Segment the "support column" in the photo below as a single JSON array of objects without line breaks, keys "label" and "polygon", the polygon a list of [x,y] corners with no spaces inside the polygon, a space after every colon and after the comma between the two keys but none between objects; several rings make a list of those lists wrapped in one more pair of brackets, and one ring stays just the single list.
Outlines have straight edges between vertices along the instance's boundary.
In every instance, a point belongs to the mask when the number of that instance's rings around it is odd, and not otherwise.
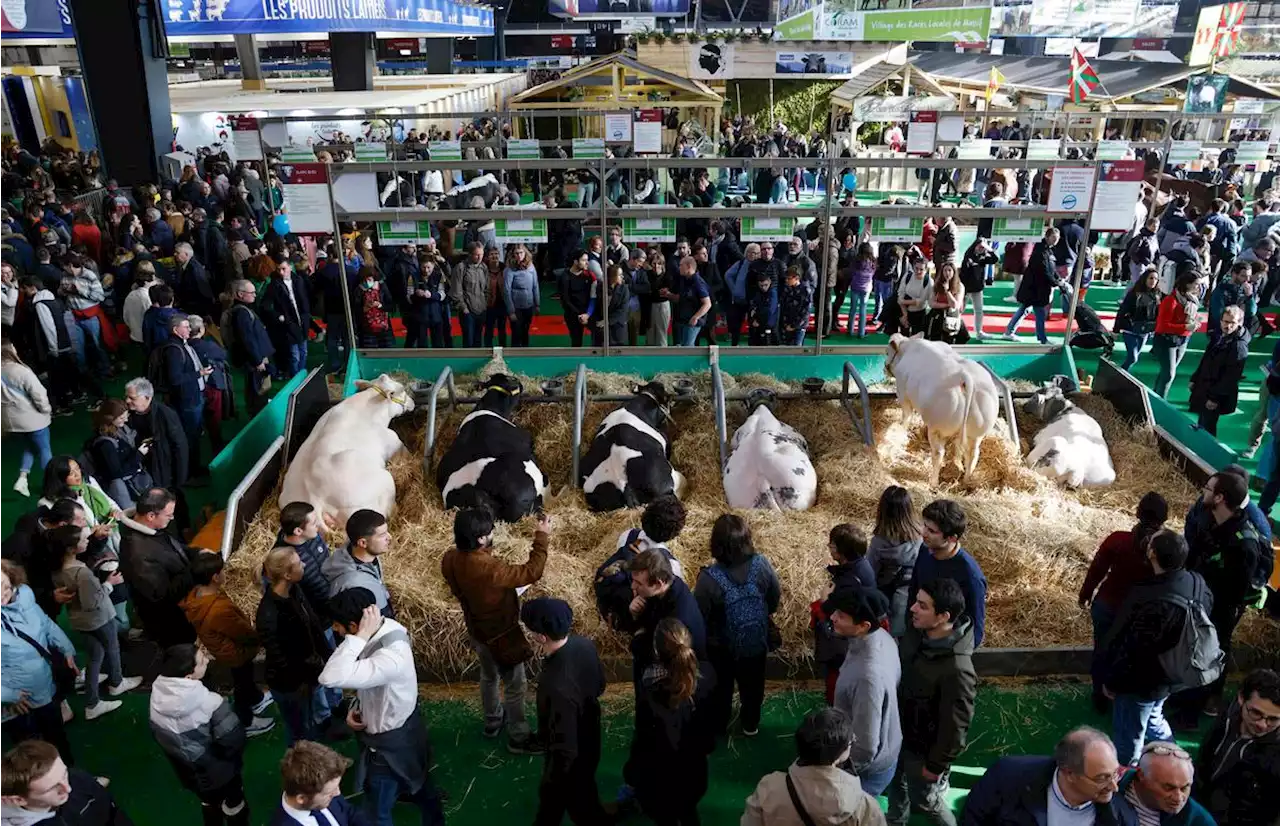
[{"label": "support column", "polygon": [[450,38],[434,38],[429,41],[426,58],[427,58],[427,74],[453,74],[452,64],[454,53],[454,40]]},{"label": "support column", "polygon": [[172,149],[173,133],[165,58],[167,51],[162,20],[150,18],[153,10],[161,7],[158,3],[109,3],[98,0],[69,0],[85,89],[95,125],[105,170],[123,186],[133,186],[156,181],[159,173],[159,157]]},{"label": "support column", "polygon": [[234,34],[235,47],[241,70],[242,80],[242,89],[258,91],[265,90],[266,86],[263,76],[255,38],[253,34]]},{"label": "support column", "polygon": [[375,63],[374,34],[366,32],[331,32],[329,36],[333,84],[334,91],[372,91]]}]

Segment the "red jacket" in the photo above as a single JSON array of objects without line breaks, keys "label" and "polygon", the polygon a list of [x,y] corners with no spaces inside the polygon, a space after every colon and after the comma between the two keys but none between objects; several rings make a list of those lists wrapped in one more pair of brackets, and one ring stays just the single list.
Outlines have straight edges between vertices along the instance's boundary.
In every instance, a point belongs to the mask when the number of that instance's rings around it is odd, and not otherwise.
[{"label": "red jacket", "polygon": [[1175,296],[1169,295],[1164,298],[1159,305],[1154,332],[1158,334],[1166,334],[1182,336],[1187,336],[1191,334],[1187,329],[1188,318],[1187,314]]},{"label": "red jacket", "polygon": [[1154,576],[1154,572],[1144,552],[1135,546],[1133,531],[1117,531],[1112,533],[1102,542],[1091,563],[1080,591],[1080,598],[1082,602],[1091,597],[1115,611],[1119,610],[1130,590],[1136,583]]}]

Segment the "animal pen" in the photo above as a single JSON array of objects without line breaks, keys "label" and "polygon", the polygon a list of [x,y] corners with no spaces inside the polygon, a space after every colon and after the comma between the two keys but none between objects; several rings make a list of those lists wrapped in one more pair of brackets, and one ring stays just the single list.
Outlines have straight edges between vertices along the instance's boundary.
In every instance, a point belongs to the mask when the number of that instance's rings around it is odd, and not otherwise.
[{"label": "animal pen", "polygon": [[[1075,602],[1079,584],[1097,543],[1110,531],[1129,529],[1137,500],[1149,489],[1164,493],[1174,514],[1186,513],[1204,476],[1232,460],[1232,453],[1120,368],[1103,359],[1091,390],[1077,401],[1103,427],[1118,479],[1107,489],[1068,491],[1036,473],[1021,460],[1040,423],[1024,416],[1016,402],[1054,376],[1077,374],[1070,347],[1063,344],[965,345],[956,351],[986,366],[1002,395],[1000,427],[984,444],[975,477],[967,484],[948,466],[937,489],[929,489],[927,449],[920,425],[902,416],[880,346],[834,344],[822,335],[826,302],[817,298],[817,335],[804,347],[630,347],[352,350],[342,395],[354,393],[356,381],[388,373],[413,389],[417,408],[392,423],[408,449],[389,465],[397,486],[397,509],[389,525],[396,544],[384,559],[385,576],[401,620],[410,630],[423,678],[449,680],[467,676],[473,663],[460,609],[440,576],[440,558],[452,543],[452,522],[430,473],[475,398],[470,389],[479,380],[500,371],[520,378],[525,392],[513,422],[533,435],[536,461],[552,480],[545,507],[556,522],[545,575],[528,595],[555,595],[574,606],[576,630],[594,639],[606,657],[625,658],[626,642],[601,622],[590,589],[596,568],[615,550],[618,534],[638,524],[639,511],[590,512],[577,485],[579,461],[606,412],[629,398],[634,384],[658,379],[676,390],[670,437],[672,465],[689,479],[687,528],[671,546],[690,577],[707,561],[711,523],[726,507],[721,475],[733,431],[745,417],[744,399],[756,388],[774,392],[776,416],[804,436],[818,477],[817,504],[805,512],[746,511],[757,549],[768,555],[782,579],[783,602],[776,617],[784,640],[770,667],[778,674],[808,673],[810,666],[809,603],[826,594],[827,530],[844,521],[870,527],[881,491],[891,483],[907,487],[918,507],[935,498],[954,498],[966,508],[970,526],[962,542],[984,568],[990,582],[986,643],[974,660],[985,674],[1084,674],[1088,668],[1089,623]],[[759,169],[772,159],[634,158],[358,162],[332,165],[329,180],[335,224],[487,219],[534,223],[553,217],[662,233],[678,219],[748,218],[757,237],[786,238],[806,219],[829,223],[840,215],[908,222],[939,213],[938,208],[899,204],[843,206],[829,198],[814,206],[765,205],[716,208],[615,204],[602,195],[598,204],[549,211],[529,205],[478,210],[369,207],[377,172],[418,174],[427,169],[545,174],[587,167],[603,182],[610,175],[688,169]],[[280,504],[275,499],[284,468],[332,400],[321,370],[295,377],[211,464],[214,486],[228,497],[220,537],[234,599],[251,610],[260,596],[259,565],[275,539]],[[948,212],[961,224],[987,218],[1036,223],[1055,218],[1080,218],[1089,232],[1088,203],[1072,211],[1049,213],[1040,204]],[[1236,665],[1280,650],[1276,628],[1252,614],[1237,638]],[[828,181],[838,181],[841,165],[974,168],[993,165],[988,160],[825,159]],[[535,524],[528,518],[495,531],[495,551],[507,559],[524,560]],[[1106,161],[1018,160],[1026,169],[1086,169],[1096,174]],[[1121,118],[1170,118],[1172,113],[1124,114]],[[1073,289],[1066,338],[1071,334],[1077,290]],[[1084,259],[1080,255],[1071,279],[1079,287]],[[818,297],[832,276],[823,264]],[[349,302],[346,324],[355,331]]]}]

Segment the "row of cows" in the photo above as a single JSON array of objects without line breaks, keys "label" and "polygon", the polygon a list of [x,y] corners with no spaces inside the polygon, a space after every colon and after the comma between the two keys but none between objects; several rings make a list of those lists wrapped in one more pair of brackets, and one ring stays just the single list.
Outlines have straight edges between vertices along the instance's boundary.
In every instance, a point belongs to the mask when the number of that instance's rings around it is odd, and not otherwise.
[{"label": "row of cows", "polygon": [[[287,469],[280,501],[308,501],[338,524],[361,507],[392,513],[397,493],[386,463],[405,446],[389,425],[394,418],[415,409],[413,399],[403,384],[384,374],[372,381],[356,383],[360,391],[325,412]],[[551,481],[537,463],[531,434],[513,421],[524,388],[517,378],[499,373],[479,385],[480,396],[436,467],[435,480],[445,508],[485,506],[499,519],[510,523],[541,509]],[[977,466],[982,440],[993,433],[999,414],[1000,391],[984,367],[960,356],[946,344],[894,335],[886,354],[886,371],[895,379],[898,400],[907,413],[920,413],[931,450],[931,485],[937,485],[948,445],[952,445],[967,479]],[[590,510],[607,511],[641,506],[664,494],[684,495],[686,479],[672,464],[670,395],[659,381],[633,386],[633,398],[609,413],[599,425],[581,461],[578,481]],[[752,394],[746,421],[734,433],[722,474],[727,503],[733,509],[806,510],[817,500],[817,477],[804,436],[775,416],[769,394]],[[1023,409],[1046,423],[1036,435],[1026,462],[1041,473],[1070,487],[1110,485],[1116,476],[1099,425],[1066,397],[1063,387],[1050,384],[1028,400]]]}]

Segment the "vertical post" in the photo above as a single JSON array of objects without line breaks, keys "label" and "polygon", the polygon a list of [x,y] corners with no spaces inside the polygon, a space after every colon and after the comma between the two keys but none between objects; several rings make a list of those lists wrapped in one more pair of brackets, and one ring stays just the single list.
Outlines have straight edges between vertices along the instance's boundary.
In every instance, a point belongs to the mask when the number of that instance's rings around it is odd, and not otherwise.
[{"label": "vertical post", "polygon": [[769,78],[769,98],[770,128],[771,130],[774,123],[775,123],[774,110],[774,82],[772,77]]},{"label": "vertical post", "polygon": [[609,332],[609,269],[607,265],[608,200],[606,191],[607,169],[608,159],[602,154],[599,164],[600,235],[604,254],[601,264],[603,275],[598,292],[598,301],[602,302],[601,306],[603,325],[604,355],[608,355],[614,344],[610,339]]},{"label": "vertical post", "polygon": [[[343,304],[348,340],[348,347],[347,358],[356,348],[356,340],[354,324],[353,310],[350,293],[347,282],[344,262],[340,258],[337,263],[340,268],[342,283]],[[333,190],[332,168],[327,170],[326,178],[333,221],[334,231],[333,236],[335,251],[340,257],[342,248],[340,225],[338,219]]]},{"label": "vertical post", "polygon": [[1163,154],[1160,158],[1155,188],[1152,194],[1151,206],[1148,212],[1148,217],[1154,216],[1158,207],[1158,199],[1165,175],[1165,170],[1171,150],[1173,117],[1171,112],[1170,117],[1165,120]]},{"label": "vertical post", "polygon": [[[833,200],[833,191],[836,172],[835,163],[838,154],[833,147],[826,158],[827,172],[827,188],[824,199],[824,206],[819,220],[824,223],[820,231],[820,241],[822,256],[818,287],[815,297],[818,304],[815,315],[815,353],[821,355],[827,315],[827,285],[835,274],[829,272],[832,230]],[[833,109],[829,114],[829,134],[834,135],[835,115]]]},{"label": "vertical post", "polygon": [[1092,247],[1090,239],[1092,216],[1102,166],[1095,159],[1094,170],[1094,178],[1088,212],[1085,218],[1083,238],[1081,248],[1077,250],[1077,256],[1071,280],[1072,293],[1069,298],[1068,314],[1065,328],[1063,346],[1068,348],[1074,330],[1075,322],[1074,318],[1087,255],[1092,255]]}]

